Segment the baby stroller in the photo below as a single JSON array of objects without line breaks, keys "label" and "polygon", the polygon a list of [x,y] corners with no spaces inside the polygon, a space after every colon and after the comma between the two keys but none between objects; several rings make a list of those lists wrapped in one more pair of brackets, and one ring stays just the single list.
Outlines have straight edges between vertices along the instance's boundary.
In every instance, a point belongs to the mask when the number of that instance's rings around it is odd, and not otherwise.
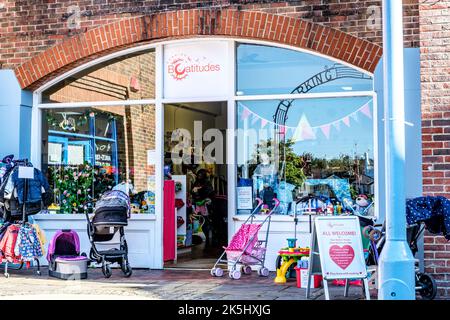
[{"label": "baby stroller", "polygon": [[[211,276],[222,277],[224,272],[218,265],[225,265],[229,266],[229,278],[239,280],[243,271],[244,274],[250,274],[252,270],[251,266],[259,266],[258,275],[266,277],[269,275],[269,270],[264,266],[270,227],[271,216],[280,203],[275,197],[273,200],[275,204],[267,213],[265,217],[261,223],[253,223],[256,216],[261,210],[263,203],[261,199],[257,198],[257,205],[248,218],[240,227],[238,231],[234,235],[229,243],[228,247],[224,247],[225,250],[216,262],[211,270]],[[258,240],[258,232],[266,222],[267,226],[265,240]],[[241,265],[241,270],[236,269],[238,264]],[[226,254],[226,259],[224,258]]]},{"label": "baby stroller", "polygon": [[[386,241],[385,236],[385,227],[383,224],[381,228],[376,228],[376,225],[368,225],[363,230],[363,236],[370,239],[371,244],[367,261],[369,265],[373,264],[378,265],[379,257]],[[416,264],[415,271],[415,289],[424,300],[433,300],[437,293],[437,285],[433,277],[429,274],[420,272],[419,268]],[[424,231],[425,229],[425,224],[420,222],[415,224],[407,226],[407,241],[414,257],[418,251],[418,240]]]},{"label": "baby stroller", "polygon": [[[128,221],[131,209],[129,197],[124,192],[117,190],[113,190],[104,193],[95,206],[94,215],[91,220],[86,212],[86,216],[88,223],[88,228],[87,228],[89,239],[91,243],[91,248],[89,256],[91,260],[101,264],[103,273],[105,278],[109,278],[112,274],[110,263],[119,263],[123,272],[126,277],[130,277],[132,273],[132,269],[128,261],[128,249],[125,237],[124,227],[128,225]],[[120,247],[106,250],[98,250],[96,244],[112,240],[117,231],[120,233]]]}]

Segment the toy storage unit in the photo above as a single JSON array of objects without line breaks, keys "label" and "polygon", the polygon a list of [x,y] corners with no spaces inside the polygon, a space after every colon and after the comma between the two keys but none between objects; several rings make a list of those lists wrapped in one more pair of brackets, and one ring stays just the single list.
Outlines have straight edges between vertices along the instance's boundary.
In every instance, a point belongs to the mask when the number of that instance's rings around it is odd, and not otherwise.
[{"label": "toy storage unit", "polygon": [[84,256],[75,256],[73,257],[57,257],[54,262],[54,265],[49,267],[49,275],[53,277],[65,280],[74,280],[85,279],[87,278],[88,258]]}]

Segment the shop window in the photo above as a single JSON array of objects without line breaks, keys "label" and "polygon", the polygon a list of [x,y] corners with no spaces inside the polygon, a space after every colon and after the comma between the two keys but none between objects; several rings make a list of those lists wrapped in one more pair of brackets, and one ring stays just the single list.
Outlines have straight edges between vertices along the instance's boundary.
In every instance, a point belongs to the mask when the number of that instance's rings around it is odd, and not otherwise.
[{"label": "shop window", "polygon": [[47,109],[43,111],[42,122],[42,168],[48,179],[54,191],[54,202],[50,208],[53,213],[83,213],[85,209],[84,203],[99,198],[106,190],[117,189],[126,192],[130,195],[133,213],[154,213],[155,195],[155,168],[153,159],[149,159],[155,148],[155,109],[153,105],[136,105],[130,106],[99,107],[93,108],[67,108]]},{"label": "shop window", "polygon": [[135,54],[122,56],[116,59],[113,59],[82,71],[65,79],[56,85],[43,92],[42,97],[42,103],[65,103],[84,102],[128,100],[151,99],[155,97],[155,51],[147,51]]},{"label": "shop window", "polygon": [[[367,216],[374,213],[373,203],[375,197],[374,152],[373,107],[372,97],[353,97],[351,98],[327,98],[288,100],[247,101],[237,102],[237,127],[239,131],[237,142],[238,187],[251,188],[252,200],[256,197],[263,198],[265,194],[274,194],[282,201],[277,214],[292,214],[294,209],[294,201],[308,195],[313,195],[323,199],[323,205],[333,205],[333,210],[341,212],[355,210]],[[237,196],[238,208],[248,202],[249,192],[240,191]],[[239,210],[239,213],[248,213],[248,210]]]},{"label": "shop window", "polygon": [[317,55],[281,48],[251,44],[238,44],[237,49],[237,86],[236,95],[254,95],[277,94],[304,93],[341,92],[364,91],[373,91],[372,77],[355,69]]}]

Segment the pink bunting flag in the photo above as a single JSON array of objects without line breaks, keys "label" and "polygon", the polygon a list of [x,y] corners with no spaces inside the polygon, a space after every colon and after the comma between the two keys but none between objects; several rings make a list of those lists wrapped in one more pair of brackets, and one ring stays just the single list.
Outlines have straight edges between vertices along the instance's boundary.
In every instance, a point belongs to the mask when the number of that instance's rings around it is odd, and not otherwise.
[{"label": "pink bunting flag", "polygon": [[320,127],[320,128],[322,132],[325,136],[328,140],[330,136],[330,128],[331,130],[330,124],[327,124]]},{"label": "pink bunting flag", "polygon": [[265,127],[267,125],[268,121],[265,119],[261,119],[261,129]]},{"label": "pink bunting flag", "polygon": [[244,120],[248,118],[251,113],[247,108],[244,108],[241,115],[241,119]]},{"label": "pink bunting flag", "polygon": [[369,103],[366,104],[360,109],[361,113],[362,113],[369,118],[372,118],[372,116]]},{"label": "pink bunting flag", "polygon": [[344,124],[348,127],[350,127],[350,120],[348,116],[347,116],[342,119],[342,120]]},{"label": "pink bunting flag", "polygon": [[280,125],[279,128],[279,132],[280,136],[284,137],[286,134],[286,127],[282,125]]}]

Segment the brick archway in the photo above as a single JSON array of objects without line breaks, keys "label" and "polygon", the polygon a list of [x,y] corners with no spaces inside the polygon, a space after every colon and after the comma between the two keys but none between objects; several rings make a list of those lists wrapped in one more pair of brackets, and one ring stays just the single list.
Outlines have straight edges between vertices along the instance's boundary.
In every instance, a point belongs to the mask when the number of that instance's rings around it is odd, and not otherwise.
[{"label": "brick archway", "polygon": [[215,10],[203,9],[194,9],[159,13],[146,16],[128,18],[89,30],[52,47],[35,56],[15,69],[15,73],[22,88],[33,90],[53,77],[62,73],[89,60],[141,43],[168,39],[187,38],[199,36],[215,36],[262,40],[305,49],[329,56],[345,62],[370,72],[374,71],[382,52],[381,47],[365,40],[354,37],[341,31],[295,18],[267,13],[247,11],[240,11],[232,9]]}]

